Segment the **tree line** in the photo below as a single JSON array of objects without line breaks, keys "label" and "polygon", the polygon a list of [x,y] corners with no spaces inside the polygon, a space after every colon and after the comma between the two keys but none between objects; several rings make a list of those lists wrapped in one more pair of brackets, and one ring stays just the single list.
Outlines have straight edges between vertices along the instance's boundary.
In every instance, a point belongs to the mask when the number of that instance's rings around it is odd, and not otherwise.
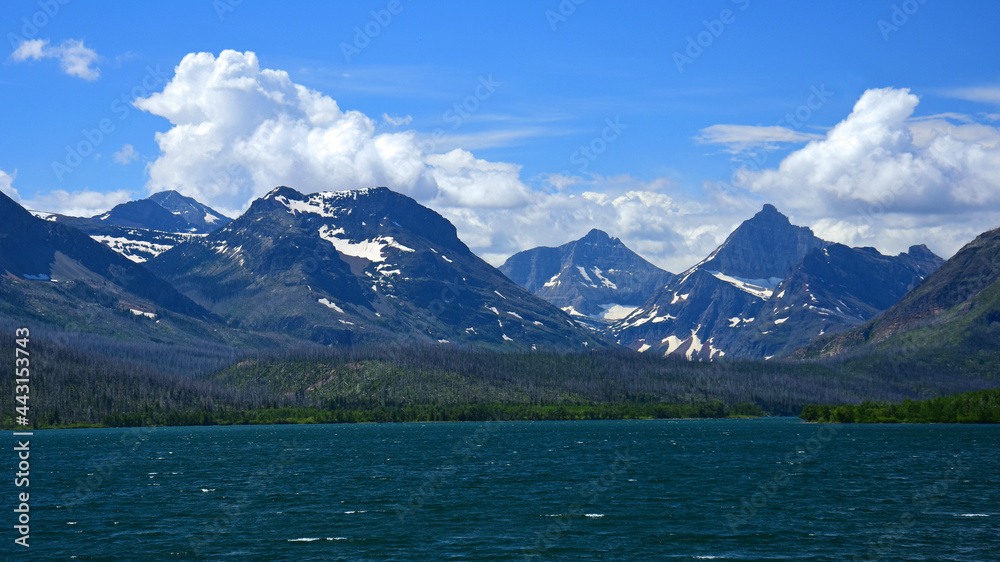
[{"label": "tree line", "polygon": [[994,389],[941,397],[923,401],[905,400],[900,403],[865,401],[858,405],[846,404],[837,406],[825,405],[809,405],[804,408],[800,416],[804,420],[812,422],[833,423],[1000,423],[1000,389]]}]

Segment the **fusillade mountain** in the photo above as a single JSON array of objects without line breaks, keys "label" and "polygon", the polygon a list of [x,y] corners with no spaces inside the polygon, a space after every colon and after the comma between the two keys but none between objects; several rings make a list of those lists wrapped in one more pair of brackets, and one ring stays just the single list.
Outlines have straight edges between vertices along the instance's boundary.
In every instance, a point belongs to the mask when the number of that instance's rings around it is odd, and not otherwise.
[{"label": "fusillade mountain", "polygon": [[349,344],[370,341],[458,344],[513,350],[549,349],[580,350],[608,345],[555,307],[524,290],[470,251],[459,239],[454,226],[437,213],[400,194],[383,187],[305,195],[288,187],[279,187],[254,202],[246,212],[225,227],[164,252],[147,263],[151,270],[173,283],[183,293],[233,326],[260,331],[277,331],[324,344]]},{"label": "fusillade mountain", "polygon": [[178,244],[221,228],[230,222],[229,218],[194,199],[182,195],[175,191],[163,191],[144,199],[122,203],[105,213],[91,217],[75,217],[57,214],[37,213],[40,218],[73,226],[136,263],[143,263]]},{"label": "fusillade mountain", "polygon": [[666,285],[673,275],[653,265],[631,250],[619,240],[600,230],[593,229],[585,237],[558,247],[541,247],[523,251],[511,256],[499,269],[511,279],[528,290],[574,316],[609,321],[620,319],[648,300],[656,290]]},{"label": "fusillade mountain", "polygon": [[155,316],[158,309],[198,318],[208,317],[207,311],[176,291],[172,285],[74,228],[57,222],[39,219],[0,192],[0,271],[4,274],[2,279],[5,308],[12,307],[10,313],[13,317],[37,316],[41,318],[60,318],[69,310],[96,306],[141,315]]},{"label": "fusillade mountain", "polygon": [[838,333],[866,322],[898,301],[944,262],[924,246],[914,246],[898,256],[885,256],[871,248],[851,248],[819,239],[810,229],[794,225],[772,205],[765,205],[758,214],[744,222],[706,259],[676,277],[628,317],[612,325],[611,333],[621,343],[639,351],[682,355],[690,359],[709,360],[727,357],[767,359],[788,353],[826,334]]},{"label": "fusillade mountain", "polygon": [[876,370],[902,368],[911,373],[919,371],[939,372],[956,371],[995,378],[1000,376],[1000,228],[983,234],[964,247],[915,289],[881,315],[867,323],[847,332],[817,341],[794,354],[798,358],[830,358],[853,362],[856,367]]},{"label": "fusillade mountain", "polygon": [[164,191],[156,193],[145,199],[131,201],[117,205],[109,211],[89,218],[60,215],[50,215],[54,221],[70,224],[78,228],[110,225],[168,232],[203,234],[211,232],[228,224],[230,220],[222,214],[192,198],[184,196],[175,191]]}]

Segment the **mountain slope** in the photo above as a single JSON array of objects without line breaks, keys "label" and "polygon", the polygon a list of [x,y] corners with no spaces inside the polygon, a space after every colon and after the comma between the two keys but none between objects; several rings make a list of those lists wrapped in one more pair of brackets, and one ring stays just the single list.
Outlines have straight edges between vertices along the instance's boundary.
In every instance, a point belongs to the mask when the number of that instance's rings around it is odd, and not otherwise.
[{"label": "mountain slope", "polygon": [[576,349],[603,344],[559,310],[528,293],[472,253],[458,238],[454,226],[435,212],[385,187],[304,195],[288,187],[279,187],[253,203],[247,212],[222,229],[165,252],[150,262],[150,268],[173,282],[183,292],[234,325],[258,330],[281,331],[324,344],[372,341],[401,341],[466,344],[509,349],[553,348]]},{"label": "mountain slope", "polygon": [[840,335],[818,341],[795,354],[799,358],[829,357],[854,360],[859,364],[869,364],[890,358],[897,363],[907,362],[911,369],[922,368],[979,372],[995,376],[1000,372],[1000,228],[983,234],[967,245],[894,306],[867,324]]},{"label": "mountain slope", "polygon": [[643,303],[659,288],[665,285],[673,276],[637,255],[616,238],[612,238],[602,231],[593,228],[585,237],[555,248],[541,247],[520,252],[510,257],[499,269],[512,280],[533,293],[571,314],[609,320],[618,319]]},{"label": "mountain slope", "polygon": [[771,205],[765,205],[760,212],[740,225],[717,250],[700,263],[675,278],[635,312],[611,328],[619,342],[636,350],[683,355],[690,359],[715,359],[725,356],[765,359],[792,351],[824,335],[843,331],[862,323],[893,304],[942,262],[922,245],[898,256],[885,256],[870,248],[850,248],[820,240],[809,228],[795,226]]}]

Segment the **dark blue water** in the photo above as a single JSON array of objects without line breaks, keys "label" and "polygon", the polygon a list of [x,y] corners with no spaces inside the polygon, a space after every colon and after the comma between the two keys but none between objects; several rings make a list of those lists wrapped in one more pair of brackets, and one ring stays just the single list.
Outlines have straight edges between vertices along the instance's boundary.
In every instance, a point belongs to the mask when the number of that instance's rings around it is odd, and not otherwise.
[{"label": "dark blue water", "polygon": [[[237,560],[439,560],[572,559],[643,560],[1000,560],[1000,428],[988,426],[818,426],[787,419],[763,420],[569,422],[290,426],[38,431],[31,440],[31,548],[14,546],[13,481],[4,486],[5,535],[2,552],[11,560],[178,560],[207,558]],[[5,447],[9,474],[14,473],[11,447]]]}]

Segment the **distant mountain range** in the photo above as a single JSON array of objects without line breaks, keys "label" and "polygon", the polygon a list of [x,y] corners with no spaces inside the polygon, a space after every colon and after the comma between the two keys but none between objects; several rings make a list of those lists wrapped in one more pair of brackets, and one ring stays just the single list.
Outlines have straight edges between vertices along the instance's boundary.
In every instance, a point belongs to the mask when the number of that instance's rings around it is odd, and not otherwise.
[{"label": "distant mountain range", "polygon": [[717,359],[723,357],[768,358],[789,353],[823,335],[840,332],[865,322],[900,299],[944,261],[922,246],[915,246],[900,256],[884,256],[870,248],[852,248],[818,239],[809,228],[795,226],[772,205],[765,205],[757,215],[741,224],[720,247],[700,263],[678,275],[629,316],[615,323],[609,331],[618,342],[638,351],[682,355],[690,359]]},{"label": "distant mountain range", "polygon": [[664,286],[673,278],[672,274],[653,265],[628,248],[620,240],[594,228],[584,237],[555,248],[541,247],[520,252],[510,257],[499,269],[516,283],[579,319],[586,318],[610,322],[624,317],[648,300],[656,290]]},{"label": "distant mountain range", "polygon": [[[864,324],[895,304],[944,262],[923,245],[896,256],[885,256],[871,248],[853,248],[819,239],[806,227],[795,226],[771,204],[739,226],[718,249],[694,267],[676,276],[653,265],[608,234],[595,228],[582,238],[555,248],[536,248],[513,255],[498,271],[473,254],[457,236],[454,226],[435,212],[385,187],[307,195],[281,186],[255,202],[242,216],[233,221],[199,202],[175,192],[163,192],[86,219],[47,214],[36,219],[5,197],[2,210],[8,237],[30,232],[31,243],[0,253],[0,264],[18,283],[56,279],[115,289],[117,308],[145,312],[169,311],[233,329],[287,335],[322,344],[399,341],[517,350],[546,349],[575,350],[609,346],[612,340],[637,351],[702,360],[786,356],[818,339]],[[101,250],[98,242],[121,255]],[[113,274],[125,271],[124,281]]]}]

